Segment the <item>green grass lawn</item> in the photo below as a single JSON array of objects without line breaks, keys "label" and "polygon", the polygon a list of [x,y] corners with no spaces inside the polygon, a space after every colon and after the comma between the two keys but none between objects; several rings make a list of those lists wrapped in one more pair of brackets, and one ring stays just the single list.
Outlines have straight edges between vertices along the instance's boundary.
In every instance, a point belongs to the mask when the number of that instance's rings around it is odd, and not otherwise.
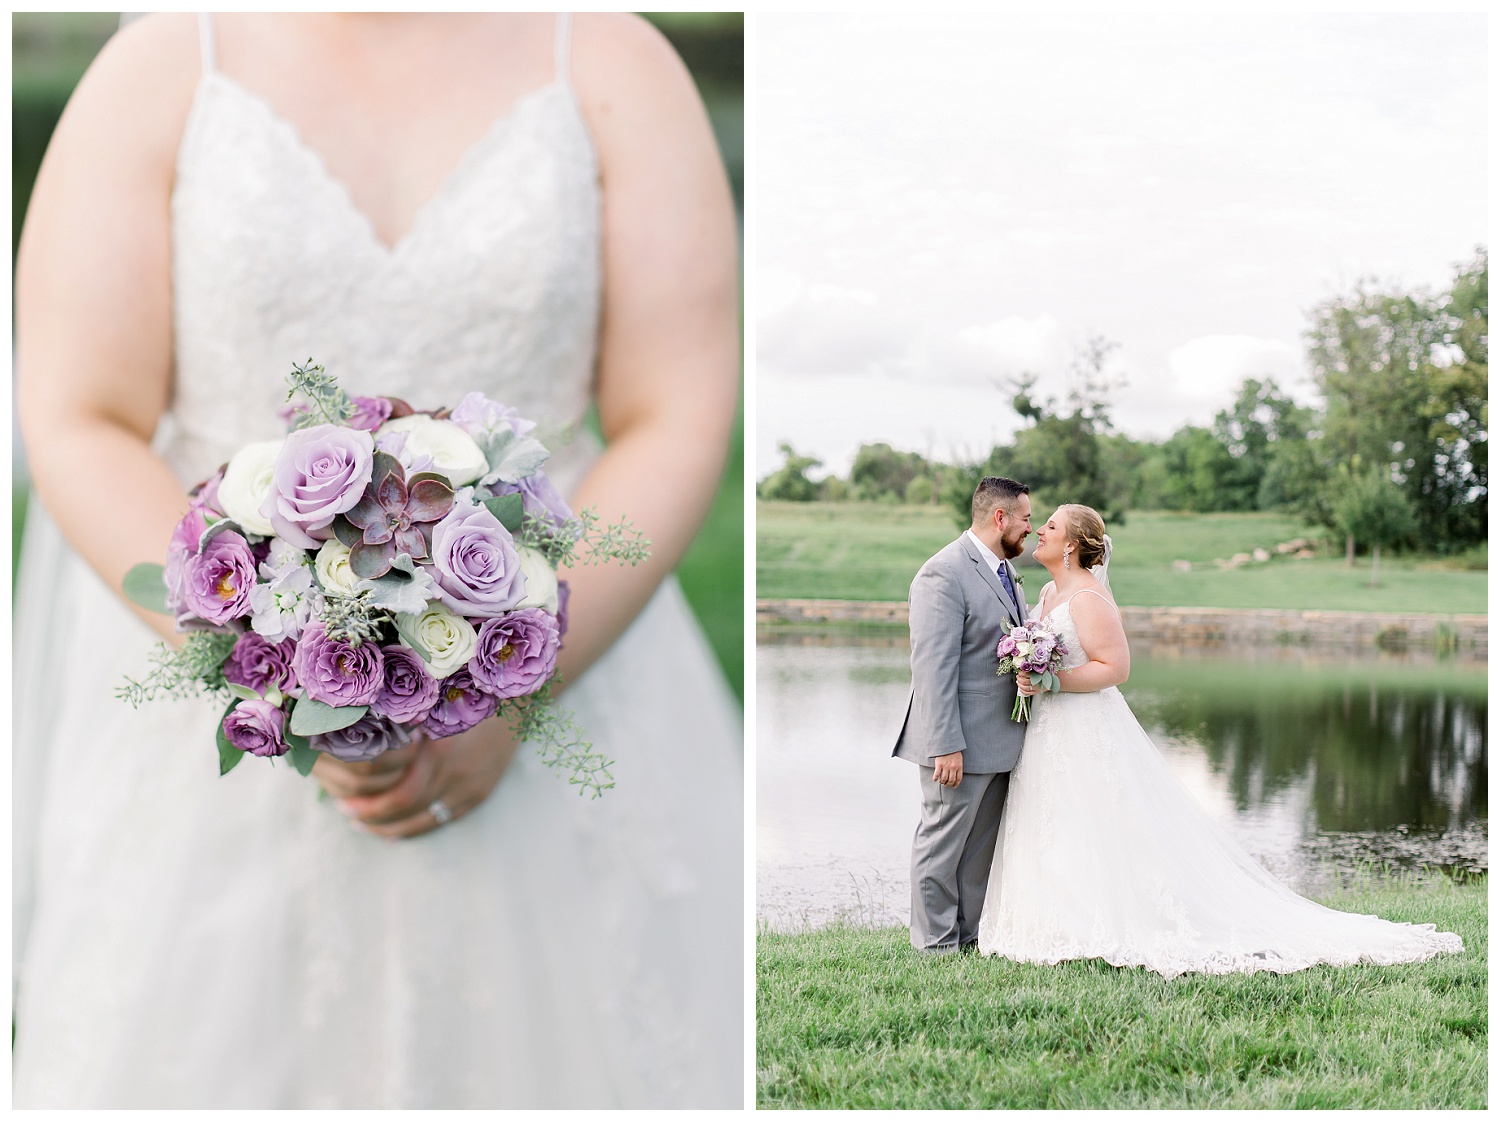
[{"label": "green grass lawn", "polygon": [[1398,920],[1430,922],[1464,937],[1465,952],[1405,966],[1319,967],[1289,975],[1183,976],[1169,981],[1137,969],[1115,969],[1095,960],[1045,968],[967,954],[930,959],[913,953],[905,929],[836,929],[796,934],[760,933],[757,943],[757,1103],[762,1107],[854,1109],[929,1108],[1474,1108],[1487,1105],[1487,917],[1485,881],[1460,886],[1448,881],[1366,887],[1327,900],[1332,906]]},{"label": "green grass lawn", "polygon": [[[1325,549],[1317,559],[1298,561],[1282,558],[1223,572],[1209,562],[1298,537],[1317,538],[1323,534],[1291,517],[1274,514],[1201,514],[1133,511],[1123,524],[1109,527],[1115,548],[1109,576],[1119,602],[1129,605],[1399,611],[1457,614],[1487,613],[1487,573],[1444,567],[1425,557],[1384,557],[1379,590],[1369,588],[1370,560],[1361,557],[1353,570]],[[911,579],[922,563],[959,533],[948,508],[859,504],[758,502],[757,507],[757,596],[763,598],[815,598],[905,601]],[[1047,574],[1028,560],[1022,566],[1028,600],[1034,603]],[[1190,573],[1173,570],[1174,559],[1195,563]]]}]

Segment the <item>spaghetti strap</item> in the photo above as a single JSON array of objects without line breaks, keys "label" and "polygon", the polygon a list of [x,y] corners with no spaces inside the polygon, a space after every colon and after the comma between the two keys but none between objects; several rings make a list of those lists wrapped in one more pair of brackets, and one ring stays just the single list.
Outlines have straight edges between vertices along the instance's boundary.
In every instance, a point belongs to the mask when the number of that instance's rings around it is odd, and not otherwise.
[{"label": "spaghetti strap", "polygon": [[1103,599],[1119,614],[1119,609],[1117,605],[1100,591],[1090,588],[1084,588],[1076,591],[1070,596],[1068,602],[1082,594],[1092,594],[1098,596]]},{"label": "spaghetti strap", "polygon": [[201,62],[202,70],[205,75],[215,72],[215,45],[212,13],[206,12],[199,12],[198,16]]},{"label": "spaghetti strap", "polygon": [[555,68],[555,81],[564,85],[570,84],[570,73],[571,13],[558,12],[555,23],[554,62]]}]

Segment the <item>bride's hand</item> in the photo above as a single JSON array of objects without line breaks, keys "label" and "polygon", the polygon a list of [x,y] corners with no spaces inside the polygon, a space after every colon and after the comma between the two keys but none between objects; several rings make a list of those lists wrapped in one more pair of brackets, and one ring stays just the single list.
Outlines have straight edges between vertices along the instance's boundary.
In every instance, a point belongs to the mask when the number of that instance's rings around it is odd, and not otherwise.
[{"label": "bride's hand", "polygon": [[[387,772],[361,777],[366,789],[336,795],[338,808],[351,817],[363,831],[390,839],[415,837],[435,829],[440,823],[428,809],[435,800],[441,800],[455,820],[474,809],[488,797],[513,760],[517,745],[505,721],[493,718],[458,736],[435,740],[424,740],[396,752],[384,753],[372,765],[396,756],[393,781]],[[341,783],[346,777],[344,770],[327,773]],[[345,770],[369,765],[341,765]],[[325,777],[314,769],[321,782]]]},{"label": "bride's hand", "polygon": [[1017,690],[1021,695],[1029,697],[1037,695],[1040,691],[1033,682],[1029,671],[1020,671],[1016,673]]}]

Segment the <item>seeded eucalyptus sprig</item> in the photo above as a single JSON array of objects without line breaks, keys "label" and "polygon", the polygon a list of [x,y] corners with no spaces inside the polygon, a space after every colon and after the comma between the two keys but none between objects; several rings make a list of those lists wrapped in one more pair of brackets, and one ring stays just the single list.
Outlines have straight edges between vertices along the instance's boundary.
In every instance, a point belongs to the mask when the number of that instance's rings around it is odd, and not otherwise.
[{"label": "seeded eucalyptus sprig", "polygon": [[517,741],[536,743],[541,763],[568,775],[568,782],[593,799],[615,786],[615,781],[609,769],[614,762],[594,750],[592,743],[584,738],[583,731],[570,715],[547,702],[558,678],[554,678],[535,693],[506,705],[501,711]]},{"label": "seeded eucalyptus sprig", "polygon": [[207,694],[227,693],[222,666],[238,639],[235,635],[201,630],[190,632],[182,648],[175,650],[160,642],[150,655],[151,669],[142,681],[126,678],[126,685],[116,689],[116,696],[136,707],[161,695],[180,700]]},{"label": "seeded eucalyptus sprig", "polygon": [[339,593],[325,592],[318,614],[328,637],[358,647],[367,642],[376,643],[380,642],[383,624],[391,619],[390,613],[374,607],[369,603],[370,592],[362,589],[351,593]]},{"label": "seeded eucalyptus sprig", "polygon": [[289,388],[286,399],[290,401],[300,393],[307,400],[307,407],[295,414],[290,424],[294,430],[324,423],[342,425],[355,415],[356,409],[354,402],[339,386],[336,378],[326,373],[325,368],[309,359],[305,364],[294,364],[293,371],[287,377]]},{"label": "seeded eucalyptus sprig", "polygon": [[649,558],[651,542],[625,518],[600,530],[597,509],[591,507],[579,513],[572,521],[559,525],[546,517],[527,512],[520,530],[523,543],[544,553],[554,568],[601,564],[613,561],[634,566]]}]

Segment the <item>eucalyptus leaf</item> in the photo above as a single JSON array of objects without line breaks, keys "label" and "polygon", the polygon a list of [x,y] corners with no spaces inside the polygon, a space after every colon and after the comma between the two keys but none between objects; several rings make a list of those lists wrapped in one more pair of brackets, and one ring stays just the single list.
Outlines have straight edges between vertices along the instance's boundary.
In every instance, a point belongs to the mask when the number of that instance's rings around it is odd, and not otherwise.
[{"label": "eucalyptus leaf", "polygon": [[239,683],[226,682],[226,688],[235,698],[248,701],[253,700],[262,700],[261,695],[252,689]]},{"label": "eucalyptus leaf", "polygon": [[241,762],[246,753],[234,747],[228,740],[223,729],[223,721],[239,703],[237,699],[225,711],[216,731],[216,739],[221,777],[225,775]]},{"label": "eucalyptus leaf", "polygon": [[483,500],[483,505],[513,535],[520,530],[524,517],[524,499],[518,491]]},{"label": "eucalyptus leaf", "polygon": [[139,606],[160,614],[171,615],[166,602],[166,587],[164,581],[164,566],[156,563],[142,563],[134,566],[125,574],[122,584],[122,590],[128,599]]},{"label": "eucalyptus leaf", "polygon": [[309,698],[303,698],[296,701],[292,710],[289,728],[293,733],[304,736],[311,736],[339,730],[354,724],[366,714],[368,706],[333,707]]},{"label": "eucalyptus leaf", "polygon": [[304,777],[308,775],[314,767],[319,753],[304,740],[300,744],[293,741],[292,737],[287,737],[290,745],[286,757],[295,769]]},{"label": "eucalyptus leaf", "polygon": [[226,531],[233,531],[245,536],[245,532],[242,526],[234,519],[226,517],[214,522],[207,527],[200,536],[197,552],[201,555],[213,538]]},{"label": "eucalyptus leaf", "polygon": [[535,473],[548,458],[549,452],[540,442],[529,436],[519,436],[507,426],[498,432],[481,439],[479,443],[489,465],[489,471],[480,481],[487,486],[497,480],[508,483],[517,483]]}]

